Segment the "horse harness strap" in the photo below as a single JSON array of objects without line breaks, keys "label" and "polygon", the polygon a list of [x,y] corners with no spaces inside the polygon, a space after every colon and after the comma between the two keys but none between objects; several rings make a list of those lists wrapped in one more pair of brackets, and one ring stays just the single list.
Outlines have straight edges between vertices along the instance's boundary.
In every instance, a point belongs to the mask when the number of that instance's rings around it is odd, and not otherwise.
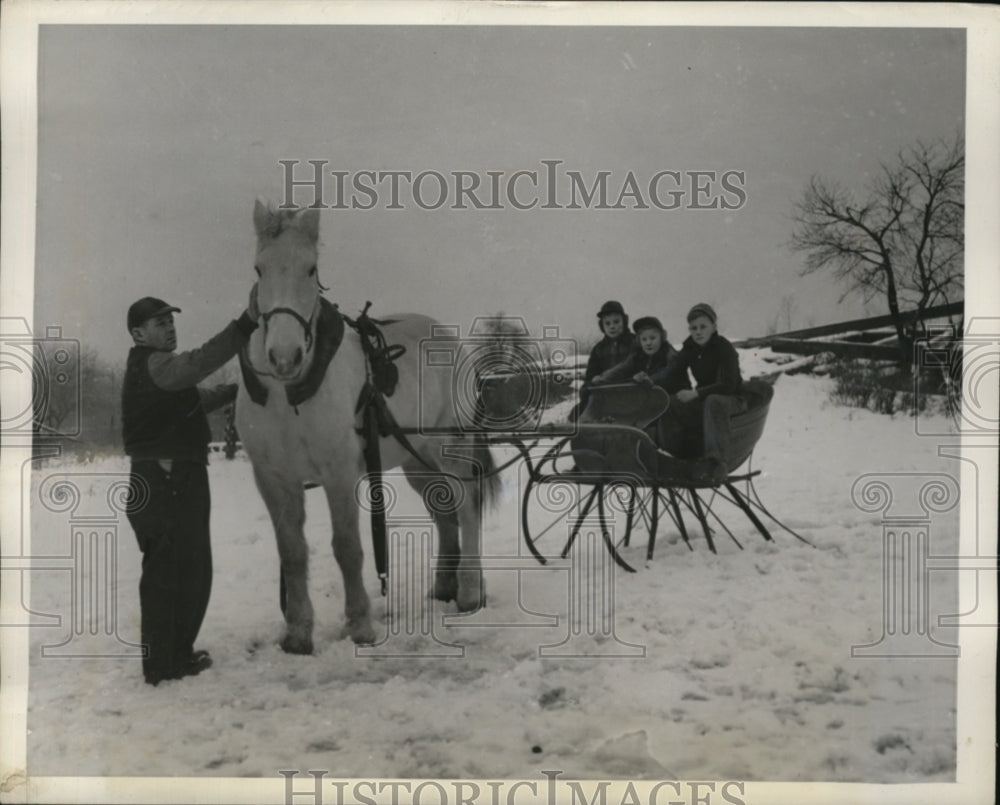
[{"label": "horse harness strap", "polygon": [[388,345],[380,326],[395,323],[395,320],[375,320],[366,315],[372,302],[368,302],[356,320],[345,317],[347,324],[359,334],[366,364],[366,380],[355,407],[355,414],[361,414],[361,424],[357,431],[364,439],[364,457],[370,486],[369,497],[371,504],[371,527],[374,558],[383,596],[387,594],[388,554],[385,515],[385,500],[379,438],[392,435],[413,455],[430,468],[410,444],[386,405],[385,398],[393,396],[398,382],[398,368],[394,362],[406,352],[405,345]]}]

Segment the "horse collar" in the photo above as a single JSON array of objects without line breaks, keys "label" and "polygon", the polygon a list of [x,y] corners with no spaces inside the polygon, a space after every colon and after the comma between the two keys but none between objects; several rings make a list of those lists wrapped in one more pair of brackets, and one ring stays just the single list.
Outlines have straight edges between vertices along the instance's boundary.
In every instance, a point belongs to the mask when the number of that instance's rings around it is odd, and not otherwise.
[{"label": "horse collar", "polygon": [[[329,365],[342,342],[345,327],[344,318],[335,305],[320,296],[320,309],[316,324],[314,354],[305,378],[285,386],[286,399],[290,406],[296,407],[314,396],[322,383]],[[256,404],[264,406],[268,399],[268,390],[259,378],[250,361],[248,353],[248,346],[244,346],[239,355],[241,373],[250,398]]]}]

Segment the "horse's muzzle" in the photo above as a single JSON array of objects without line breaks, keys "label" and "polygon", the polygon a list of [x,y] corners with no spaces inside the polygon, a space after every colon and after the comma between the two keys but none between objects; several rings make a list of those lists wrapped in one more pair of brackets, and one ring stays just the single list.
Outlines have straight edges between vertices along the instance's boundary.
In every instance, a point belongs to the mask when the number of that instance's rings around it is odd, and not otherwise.
[{"label": "horse's muzzle", "polygon": [[296,379],[302,369],[304,358],[304,353],[301,347],[297,346],[278,351],[273,348],[267,350],[267,359],[273,374],[278,380],[289,381]]},{"label": "horse's muzzle", "polygon": [[[276,379],[286,383],[294,381],[300,376],[305,362],[306,354],[311,348],[313,340],[312,325],[318,305],[318,299],[308,320],[291,307],[276,307],[262,314],[267,359],[271,372]],[[290,322],[294,322],[291,333],[289,330]],[[281,318],[274,318],[281,314]]]}]

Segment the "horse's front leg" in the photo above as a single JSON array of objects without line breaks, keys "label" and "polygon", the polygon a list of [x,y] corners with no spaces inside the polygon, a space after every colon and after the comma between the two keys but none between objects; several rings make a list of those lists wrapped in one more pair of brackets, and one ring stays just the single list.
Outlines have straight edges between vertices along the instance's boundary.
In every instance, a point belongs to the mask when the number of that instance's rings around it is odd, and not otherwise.
[{"label": "horse's front leg", "polygon": [[362,569],[364,556],[359,532],[358,511],[352,484],[329,484],[325,489],[331,514],[333,530],[332,544],[334,556],[341,570],[344,586],[346,623],[343,634],[350,637],[356,644],[370,644],[375,642],[376,636],[370,613],[370,600],[364,585]]},{"label": "horse's front leg", "polygon": [[303,531],[305,518],[304,499],[304,490],[301,484],[291,483],[275,475],[262,471],[255,465],[254,472],[256,483],[270,515],[275,531],[280,560],[284,595],[283,608],[286,624],[286,633],[280,644],[283,650],[290,653],[312,654],[313,610],[308,591],[308,550]]}]

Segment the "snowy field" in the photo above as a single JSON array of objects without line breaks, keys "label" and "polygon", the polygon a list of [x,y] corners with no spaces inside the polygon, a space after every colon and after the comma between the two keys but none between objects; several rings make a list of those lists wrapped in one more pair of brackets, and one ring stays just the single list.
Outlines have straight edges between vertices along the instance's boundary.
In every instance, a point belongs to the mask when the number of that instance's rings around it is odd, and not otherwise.
[{"label": "snowy field", "polygon": [[[777,528],[770,544],[731,510],[728,518],[745,550],[720,534],[716,556],[693,529],[691,552],[668,521],[662,524],[654,558],[646,562],[644,533],[624,553],[638,573],[614,572],[613,605],[601,611],[614,623],[586,621],[571,635],[577,615],[567,565],[487,571],[488,609],[472,617],[443,620],[455,606],[421,601],[431,631],[390,631],[374,568],[366,564],[378,627],[387,637],[374,656],[357,657],[352,642],[339,637],[343,602],[322,492],[307,492],[312,594],[316,612],[316,654],[306,657],[281,653],[276,550],[268,517],[253,485],[248,461],[212,458],[214,589],[198,647],[211,650],[215,666],[198,677],[148,687],[136,658],[43,656],[87,641],[70,642],[71,571],[57,568],[32,574],[31,606],[35,613],[63,615],[62,625],[31,629],[27,767],[31,776],[186,776],[276,778],[280,769],[324,769],[331,777],[540,779],[544,770],[559,770],[565,778],[911,782],[953,781],[956,773],[956,660],[852,657],[851,646],[876,642],[883,633],[883,512],[863,511],[851,501],[852,484],[864,473],[947,473],[958,477],[958,461],[937,456],[938,439],[915,435],[914,420],[831,406],[828,380],[805,376],[780,377],[766,432],[755,455],[760,496],[780,518],[814,543],[812,548]],[[69,472],[82,492],[77,511],[106,505],[109,483],[128,471],[124,458],[87,464],[50,463],[33,474],[32,554],[68,556],[72,515],[38,505],[39,488],[51,476]],[[114,590],[119,638],[138,643],[140,555],[126,520],[119,522]],[[518,465],[505,472],[502,501],[485,519],[485,553],[495,557],[524,556],[519,536]],[[957,611],[956,573],[931,573],[931,633],[942,645],[955,642],[954,630],[936,627],[936,615]],[[956,554],[959,514],[956,508],[932,518],[932,553]],[[420,515],[419,501],[401,490],[394,514]],[[744,352],[744,375],[766,371],[766,365]],[[81,575],[77,590],[99,589]]]}]

